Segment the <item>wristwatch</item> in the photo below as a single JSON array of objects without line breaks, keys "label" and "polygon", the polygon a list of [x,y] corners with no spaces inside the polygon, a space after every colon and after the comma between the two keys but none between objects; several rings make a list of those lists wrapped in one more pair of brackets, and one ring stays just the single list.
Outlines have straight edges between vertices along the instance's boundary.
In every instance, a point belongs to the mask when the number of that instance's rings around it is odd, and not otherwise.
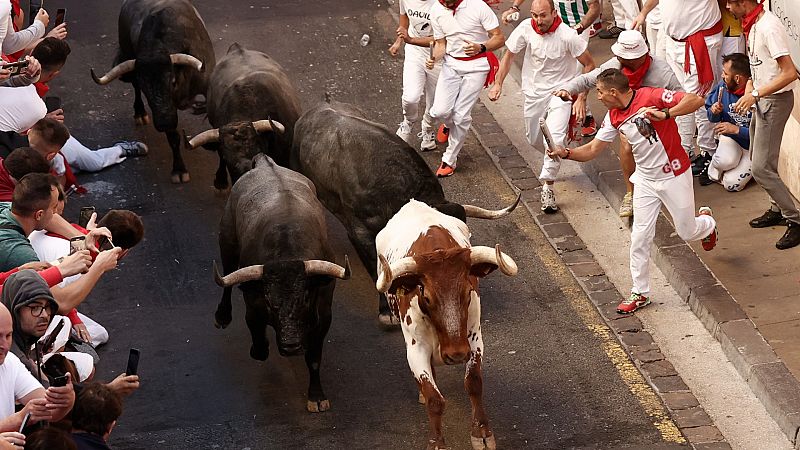
[{"label": "wristwatch", "polygon": [[583,33],[585,30],[585,28],[580,22],[573,27],[579,35]]},{"label": "wristwatch", "polygon": [[671,117],[669,112],[669,108],[664,108],[660,110],[665,114],[665,118],[664,120],[670,119],[670,117]]},{"label": "wristwatch", "polygon": [[751,92],[751,95],[756,99],[760,98],[759,97],[759,93],[757,89],[753,89]]}]

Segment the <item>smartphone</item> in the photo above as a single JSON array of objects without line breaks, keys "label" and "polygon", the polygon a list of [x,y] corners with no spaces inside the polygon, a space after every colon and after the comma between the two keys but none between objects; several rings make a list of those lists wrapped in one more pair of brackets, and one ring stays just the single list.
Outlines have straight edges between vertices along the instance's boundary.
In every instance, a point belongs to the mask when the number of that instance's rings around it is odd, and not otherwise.
[{"label": "smartphone", "polygon": [[126,371],[126,375],[136,375],[138,370],[138,366],[139,358],[140,353],[138,349],[132,348],[130,350]]},{"label": "smartphone", "polygon": [[69,239],[70,246],[70,250],[69,254],[71,255],[81,250],[85,250],[85,236],[74,237]]},{"label": "smartphone", "polygon": [[67,374],[66,374],[53,378],[53,382],[51,383],[51,387],[61,387],[66,386],[68,378]]},{"label": "smartphone", "polygon": [[31,415],[31,413],[29,412],[27,413],[26,413],[19,429],[19,433],[22,433],[25,428],[26,427]]},{"label": "smartphone", "polygon": [[44,102],[46,106],[46,109],[48,113],[55,111],[62,108],[61,98],[54,96],[45,97]]},{"label": "smartphone", "polygon": [[20,60],[18,61],[4,64],[0,68],[8,70],[12,76],[20,73],[22,69],[26,68],[29,64],[29,60]]},{"label": "smartphone", "polygon": [[87,206],[81,208],[79,214],[78,225],[84,228],[86,227],[92,215],[95,211],[95,206]]},{"label": "smartphone", "polygon": [[97,246],[100,251],[104,251],[109,250],[115,248],[115,246],[112,241],[112,240],[108,238],[105,236],[99,236]]},{"label": "smartphone", "polygon": [[64,22],[65,18],[66,9],[64,8],[58,8],[56,14],[54,25],[54,27],[58,26]]}]

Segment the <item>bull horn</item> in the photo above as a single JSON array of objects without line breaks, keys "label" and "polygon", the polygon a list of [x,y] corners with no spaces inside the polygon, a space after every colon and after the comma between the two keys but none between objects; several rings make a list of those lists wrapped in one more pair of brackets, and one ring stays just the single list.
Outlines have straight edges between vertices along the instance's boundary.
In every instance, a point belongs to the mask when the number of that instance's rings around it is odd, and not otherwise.
[{"label": "bull horn", "polygon": [[471,248],[471,265],[486,263],[496,265],[503,274],[510,276],[516,275],[518,271],[518,267],[511,257],[501,252],[499,243],[493,248],[485,246],[476,246]]},{"label": "bull horn", "polygon": [[348,257],[345,254],[345,267],[343,267],[325,260],[308,260],[304,261],[305,270],[307,275],[325,275],[345,280],[349,279],[351,275],[351,270]]},{"label": "bull horn", "polygon": [[189,146],[193,149],[205,144],[219,142],[219,129],[215,128],[201,132],[197,135],[189,140]]},{"label": "bull horn", "polygon": [[285,127],[279,122],[267,119],[268,120],[260,120],[252,122],[253,126],[258,133],[262,133],[272,131],[282,134],[285,132]]},{"label": "bull horn", "polygon": [[498,219],[506,216],[512,212],[518,205],[521,199],[521,193],[519,193],[516,200],[512,205],[500,210],[489,210],[471,205],[463,205],[467,217],[486,219]]},{"label": "bull horn", "polygon": [[98,78],[93,69],[94,68],[90,69],[91,75],[96,84],[105,85],[125,74],[130,72],[135,69],[135,60],[127,60],[117,65],[110,70],[103,76]]},{"label": "bull horn", "polygon": [[262,278],[263,274],[263,265],[254,265],[241,268],[223,277],[219,272],[216,261],[214,261],[213,266],[215,282],[222,287],[230,287],[243,282],[258,280]]},{"label": "bull horn", "polygon": [[376,287],[379,292],[384,293],[388,292],[394,280],[403,276],[416,273],[417,267],[416,262],[413,257],[405,257],[390,265],[387,260],[383,255],[379,255],[379,257],[381,268],[381,272],[376,283]]},{"label": "bull horn", "polygon": [[170,54],[170,59],[173,65],[187,65],[193,67],[198,71],[201,71],[203,67],[203,63],[197,58],[191,55],[182,53]]}]

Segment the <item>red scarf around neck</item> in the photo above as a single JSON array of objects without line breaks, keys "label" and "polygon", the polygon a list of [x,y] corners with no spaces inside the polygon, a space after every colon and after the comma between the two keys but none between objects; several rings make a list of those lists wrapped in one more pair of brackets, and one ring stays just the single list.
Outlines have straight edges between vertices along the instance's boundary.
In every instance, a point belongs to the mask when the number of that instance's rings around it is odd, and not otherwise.
[{"label": "red scarf around neck", "polygon": [[649,69],[652,62],[652,57],[648,55],[643,64],[636,70],[632,70],[628,68],[623,66],[622,69],[623,74],[629,79],[629,86],[633,89],[639,89],[642,85],[643,80],[645,76]]},{"label": "red scarf around neck", "polygon": [[448,9],[452,10],[453,14],[454,15],[458,7],[462,2],[464,0],[457,0],[452,8],[447,6],[445,2],[445,0],[439,0],[439,3],[447,9]]},{"label": "red scarf around neck", "polygon": [[763,3],[759,3],[754,10],[744,16],[741,21],[743,30],[747,39],[749,39],[749,34],[752,28],[758,19],[759,16],[764,9]]},{"label": "red scarf around neck", "polygon": [[540,35],[543,35],[547,33],[551,33],[555,31],[562,22],[561,16],[556,15],[554,20],[552,24],[549,29],[545,31],[541,31],[538,26],[535,20],[531,18],[531,24],[536,33]]}]

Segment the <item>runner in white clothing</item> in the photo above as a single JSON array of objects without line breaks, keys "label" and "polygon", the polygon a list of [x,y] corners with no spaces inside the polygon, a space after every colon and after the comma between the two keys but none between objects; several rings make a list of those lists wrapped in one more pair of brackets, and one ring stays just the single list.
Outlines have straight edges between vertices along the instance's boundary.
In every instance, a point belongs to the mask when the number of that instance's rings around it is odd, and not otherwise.
[{"label": "runner in white clothing", "polygon": [[442,157],[442,161],[435,174],[439,177],[446,177],[452,175],[456,167],[458,154],[462,148],[472,121],[471,111],[478,99],[481,89],[492,83],[497,69],[497,59],[492,52],[504,45],[505,38],[499,27],[499,21],[491,8],[482,0],[440,0],[430,9],[431,23],[433,28],[435,43],[433,58],[426,61],[426,68],[432,69],[436,61],[444,59],[441,72],[438,80],[433,104],[430,110],[431,117],[442,121],[449,129],[448,146]]},{"label": "runner in white clothing", "polygon": [[433,39],[433,33],[430,21],[429,10],[436,0],[400,0],[400,24],[396,32],[398,37],[389,49],[391,56],[396,56],[401,46],[405,43],[405,57],[403,69],[403,91],[402,96],[403,120],[400,124],[396,134],[410,144],[410,140],[413,126],[419,118],[419,102],[424,92],[426,107],[422,118],[421,145],[421,151],[434,150],[436,147],[435,130],[429,113],[433,100],[437,82],[441,68],[441,64],[436,64],[433,69],[427,69],[425,63],[429,56],[429,49]]},{"label": "runner in white clothing", "polygon": [[[524,116],[528,141],[533,147],[544,153],[546,148],[539,124],[539,119],[544,118],[556,144],[566,146],[571,140],[571,129],[583,123],[585,115],[585,93],[578,94],[573,101],[566,101],[551,94],[581,73],[576,61],[582,65],[584,74],[596,67],[588,50],[586,41],[579,36],[576,31],[563,23],[551,0],[533,0],[531,7],[531,19],[523,22],[513,31],[506,42],[507,51],[502,59],[495,84],[489,92],[489,99],[495,101],[500,97],[503,83],[517,54],[524,49],[525,53],[522,71],[522,90],[525,97]],[[558,209],[552,187],[560,167],[560,160],[552,158],[545,153],[543,166],[539,179],[544,182],[541,195],[542,209],[545,213],[555,213]]]},{"label": "runner in white clothing", "polygon": [[630,267],[633,283],[630,297],[617,306],[617,312],[623,314],[630,313],[650,303],[649,290],[650,249],[655,234],[656,220],[663,204],[670,213],[678,235],[686,241],[702,239],[703,250],[712,250],[717,242],[716,223],[712,217],[710,208],[702,207],[695,218],[693,184],[688,157],[682,148],[674,117],[691,113],[704,104],[703,98],[693,94],[669,91],[661,88],[642,87],[636,90],[630,88],[628,79],[619,69],[606,69],[597,78],[597,98],[610,110],[598,134],[590,143],[571,150],[563,147],[556,148],[551,154],[565,159],[589,161],[606,149],[619,133],[624,134],[632,146],[636,169],[631,179],[635,186],[633,201],[634,221],[631,234]]}]

